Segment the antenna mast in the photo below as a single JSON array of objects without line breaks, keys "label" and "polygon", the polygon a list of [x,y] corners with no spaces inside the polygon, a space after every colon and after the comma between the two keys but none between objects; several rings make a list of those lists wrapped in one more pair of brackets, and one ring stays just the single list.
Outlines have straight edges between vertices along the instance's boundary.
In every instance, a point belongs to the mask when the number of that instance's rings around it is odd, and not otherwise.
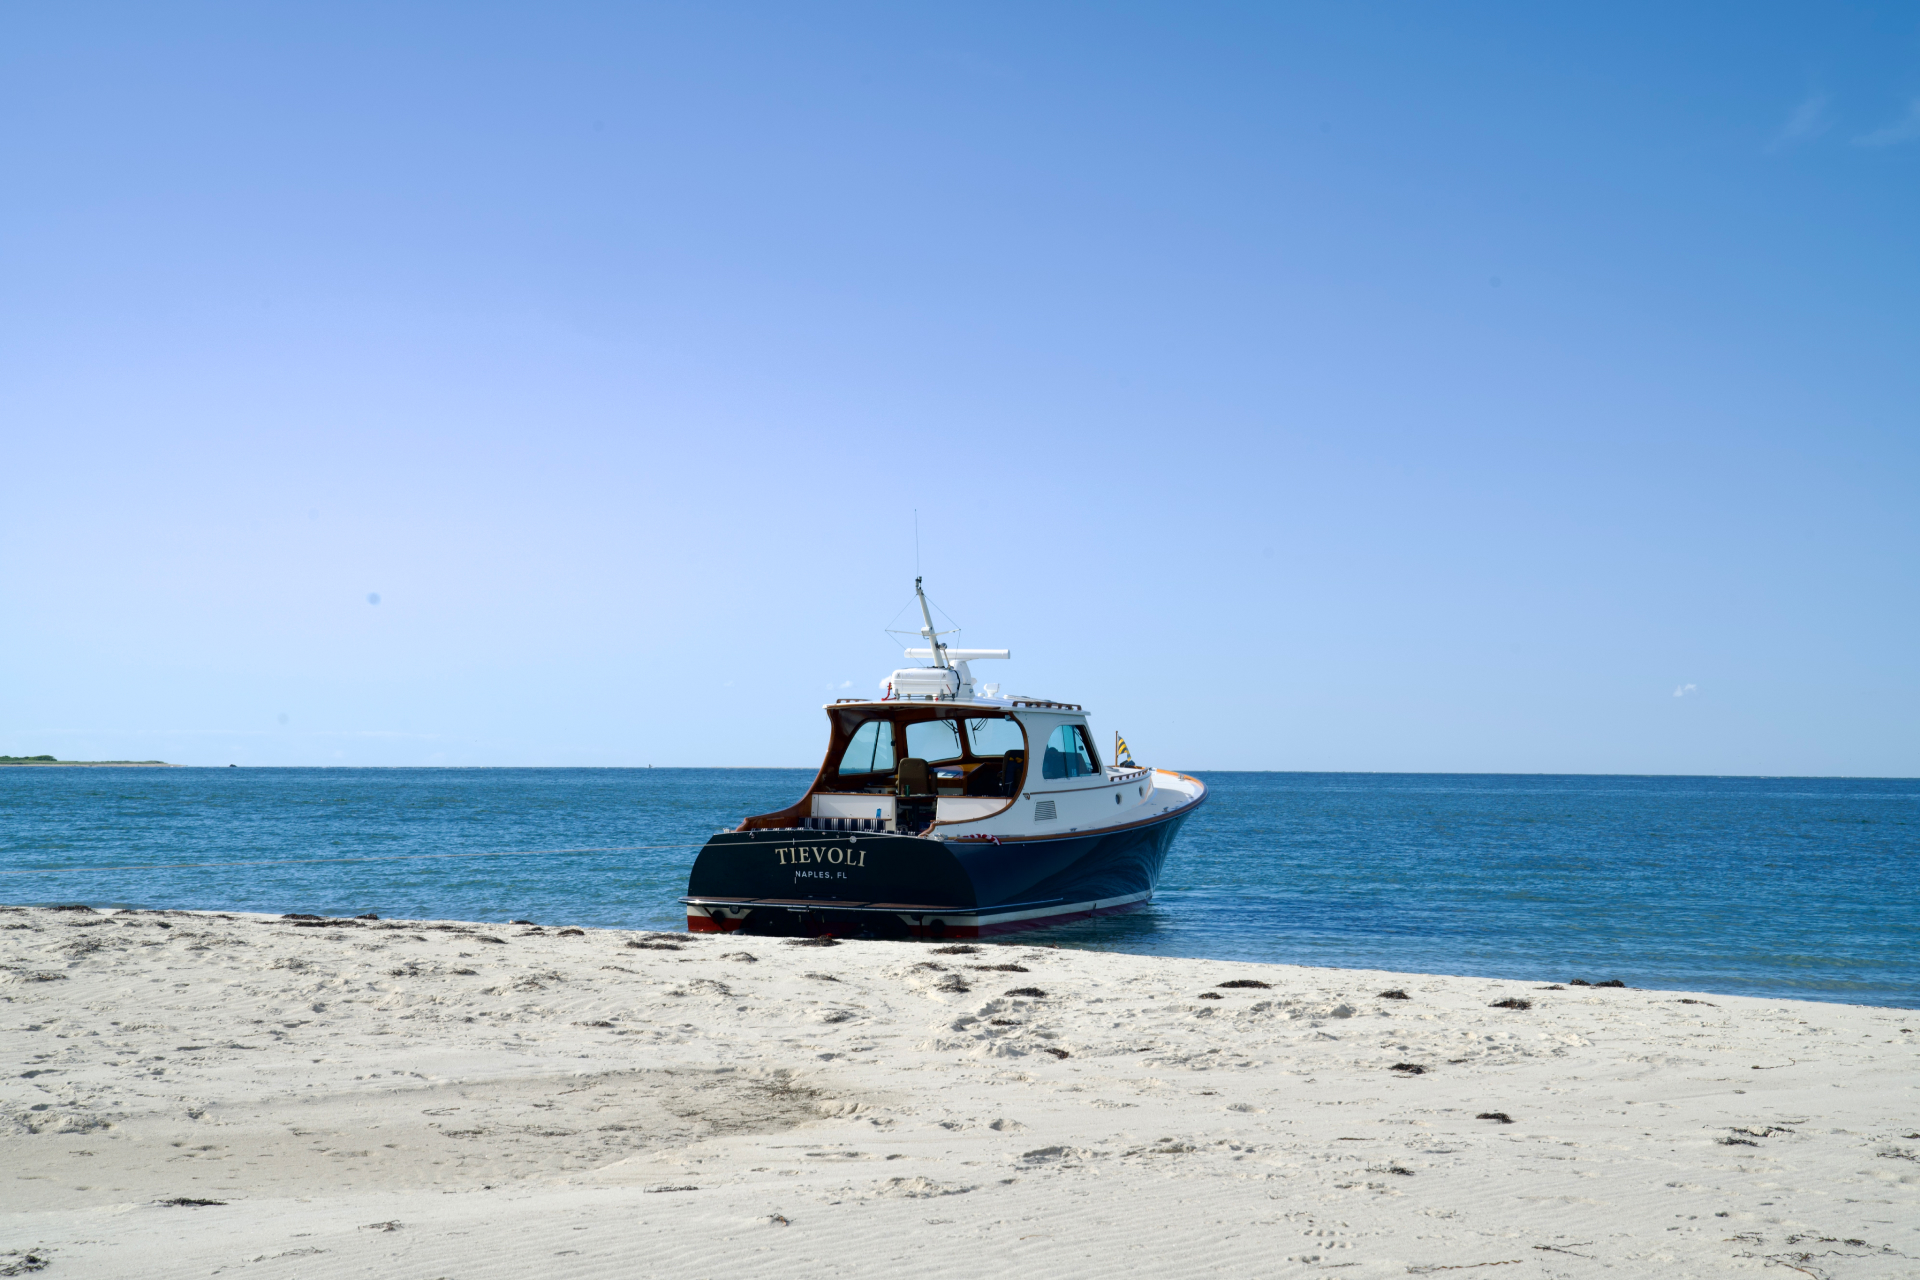
[{"label": "antenna mast", "polygon": [[916,595],[923,617],[924,626],[921,634],[926,637],[931,648],[935,665],[940,668],[949,668],[949,663],[945,652],[946,646],[940,642],[930,615],[930,610],[924,595],[921,578],[916,576]]}]

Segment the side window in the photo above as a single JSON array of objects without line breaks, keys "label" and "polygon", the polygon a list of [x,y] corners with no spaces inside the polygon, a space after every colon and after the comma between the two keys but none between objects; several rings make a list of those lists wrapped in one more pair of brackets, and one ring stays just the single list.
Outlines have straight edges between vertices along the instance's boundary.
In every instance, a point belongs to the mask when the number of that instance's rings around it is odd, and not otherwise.
[{"label": "side window", "polygon": [[1042,777],[1048,779],[1061,779],[1094,776],[1097,772],[1080,727],[1070,724],[1059,726],[1049,738],[1043,760]]},{"label": "side window", "polygon": [[959,728],[957,721],[941,719],[909,724],[906,729],[908,756],[932,762],[958,759],[961,755]]},{"label": "side window", "polygon": [[891,723],[884,721],[869,721],[861,726],[854,734],[842,758],[838,771],[841,775],[891,772],[895,765]]},{"label": "side window", "polygon": [[995,717],[967,720],[966,727],[972,753],[975,757],[1000,757],[1010,750],[1021,750],[1025,745],[1024,736],[1017,722],[1010,718]]}]

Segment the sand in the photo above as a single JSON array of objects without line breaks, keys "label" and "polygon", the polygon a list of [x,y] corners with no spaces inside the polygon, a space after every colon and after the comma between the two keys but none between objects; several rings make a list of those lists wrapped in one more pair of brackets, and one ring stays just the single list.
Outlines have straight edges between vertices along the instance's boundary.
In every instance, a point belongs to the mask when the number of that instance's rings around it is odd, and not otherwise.
[{"label": "sand", "polygon": [[929,944],[858,941],[816,948],[772,940],[495,925],[1,908],[0,1274],[63,1276],[501,1277],[1315,1275],[1920,1276],[1920,1013],[1891,1009],[1555,984],[1573,973],[1527,982],[1139,957],[1006,943],[958,953]]}]

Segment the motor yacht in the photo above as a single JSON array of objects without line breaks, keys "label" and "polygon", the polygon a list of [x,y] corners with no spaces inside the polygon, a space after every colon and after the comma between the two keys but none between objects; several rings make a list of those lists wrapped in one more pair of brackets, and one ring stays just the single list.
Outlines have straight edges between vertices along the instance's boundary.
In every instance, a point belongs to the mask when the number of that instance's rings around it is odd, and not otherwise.
[{"label": "motor yacht", "polygon": [[1002,695],[998,684],[975,685],[972,662],[1010,659],[1010,651],[948,647],[936,630],[921,582],[915,579],[924,646],[905,649],[905,658],[922,664],[892,671],[877,699],[843,698],[825,707],[830,737],[821,767],[805,794],[784,809],[751,817],[708,840],[691,868],[684,902],[690,931],[805,936],[974,938],[1036,928],[1138,908],[1149,901],[1178,829],[1206,800],[1205,784],[1182,773],[1136,765],[1116,734],[1114,760],[1102,760],[1083,705],[1034,697]]}]

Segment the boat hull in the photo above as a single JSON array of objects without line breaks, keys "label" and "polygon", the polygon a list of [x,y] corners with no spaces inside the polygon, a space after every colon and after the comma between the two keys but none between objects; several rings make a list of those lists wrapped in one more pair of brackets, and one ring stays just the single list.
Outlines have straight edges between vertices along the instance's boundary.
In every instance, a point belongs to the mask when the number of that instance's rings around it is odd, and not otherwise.
[{"label": "boat hull", "polygon": [[685,899],[689,931],[785,935],[981,938],[1139,908],[1150,900],[1173,839],[1197,803],[1158,817],[1122,827],[1050,837],[966,840],[874,833],[841,833],[794,829],[725,832],[710,839],[693,866]]}]

